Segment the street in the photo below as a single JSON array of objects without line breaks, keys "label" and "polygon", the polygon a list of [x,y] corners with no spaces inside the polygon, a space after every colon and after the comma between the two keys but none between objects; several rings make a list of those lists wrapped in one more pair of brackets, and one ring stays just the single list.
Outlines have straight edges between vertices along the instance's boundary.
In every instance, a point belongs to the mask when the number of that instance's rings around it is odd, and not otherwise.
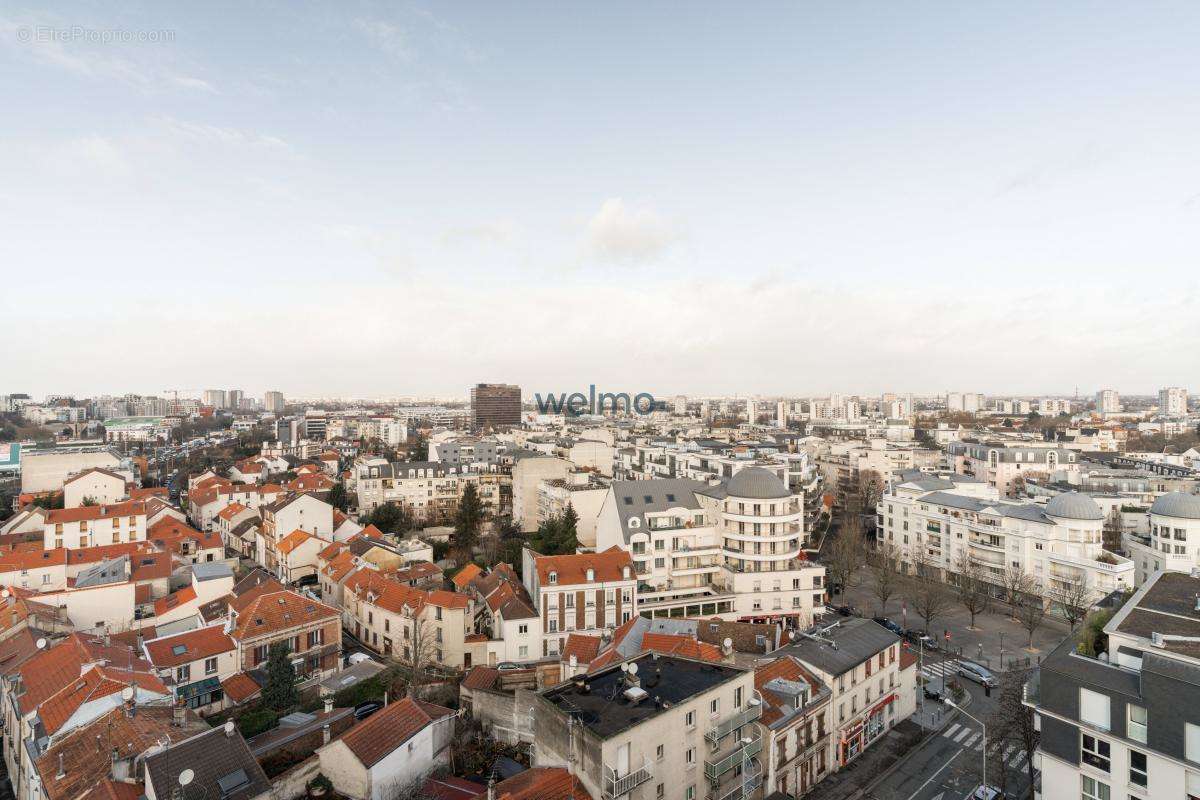
[{"label": "street", "polygon": [[[874,800],[959,800],[966,797],[981,781],[984,740],[981,724],[934,701],[925,701],[914,718],[924,725],[939,725],[953,717],[947,726],[909,753],[897,767],[863,796]],[[988,783],[993,786],[1001,785],[1000,770],[1005,770],[1004,790],[1009,797],[1022,798],[1029,787],[1024,754],[1010,744],[999,755],[990,757],[987,764]],[[988,699],[981,687],[968,681],[960,680],[972,698],[964,710],[984,721],[995,710],[998,692]],[[947,661],[944,667],[939,663],[924,668],[926,676],[936,681],[941,679],[944,671],[950,671],[948,680],[953,678],[953,661]]]}]

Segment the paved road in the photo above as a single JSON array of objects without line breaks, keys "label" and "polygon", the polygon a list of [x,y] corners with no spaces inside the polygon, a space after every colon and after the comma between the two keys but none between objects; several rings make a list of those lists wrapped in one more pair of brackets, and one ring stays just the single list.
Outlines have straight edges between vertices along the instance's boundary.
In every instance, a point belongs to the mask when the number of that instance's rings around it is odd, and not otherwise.
[{"label": "paved road", "polygon": [[[960,800],[969,796],[970,792],[980,783],[984,745],[981,725],[960,713],[940,732],[910,753],[892,773],[864,796],[872,800]],[[989,756],[987,765],[989,785],[999,784],[999,771],[1002,767],[1007,773],[1006,793],[1013,797],[1022,797],[1029,785],[1025,764],[1025,754],[1010,745],[998,756]],[[972,699],[966,710],[985,721],[995,708],[996,696],[987,699],[980,687],[963,682]],[[952,664],[927,666],[925,674],[937,678],[943,670],[952,670]],[[922,714],[929,715],[942,712],[933,702],[926,702]]]}]

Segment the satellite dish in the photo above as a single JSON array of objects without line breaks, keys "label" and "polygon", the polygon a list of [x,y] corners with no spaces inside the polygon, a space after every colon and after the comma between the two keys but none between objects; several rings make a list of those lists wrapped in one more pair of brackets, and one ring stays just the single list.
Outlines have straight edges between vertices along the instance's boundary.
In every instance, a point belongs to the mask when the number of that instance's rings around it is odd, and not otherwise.
[{"label": "satellite dish", "polygon": [[622,663],[620,667],[621,671],[624,672],[628,672],[630,667],[630,665],[626,663]]},{"label": "satellite dish", "polygon": [[178,777],[179,786],[187,786],[192,782],[195,776],[193,769],[187,768],[182,771]]},{"label": "satellite dish", "polygon": [[628,670],[629,674],[634,675],[638,672],[638,665],[635,663],[630,663],[628,666]]},{"label": "satellite dish", "polygon": [[45,638],[39,638],[36,643],[36,647],[40,650],[45,649],[48,643]]},{"label": "satellite dish", "polygon": [[236,726],[233,720],[231,719],[226,721],[224,725],[224,733],[228,736],[232,736]]},{"label": "satellite dish", "polygon": [[732,648],[733,642],[730,637],[726,637],[723,642],[723,646],[727,649]]},{"label": "satellite dish", "polygon": [[135,694],[134,690],[131,686],[127,686],[122,690],[121,695],[122,699],[127,702],[133,700]]},{"label": "satellite dish", "polygon": [[0,593],[0,597],[7,599],[10,595],[9,589],[5,588]]}]

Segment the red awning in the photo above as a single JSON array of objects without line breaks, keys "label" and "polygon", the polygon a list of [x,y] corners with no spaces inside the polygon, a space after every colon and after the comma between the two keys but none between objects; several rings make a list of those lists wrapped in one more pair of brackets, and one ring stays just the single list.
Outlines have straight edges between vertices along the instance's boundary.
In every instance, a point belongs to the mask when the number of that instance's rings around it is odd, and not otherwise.
[{"label": "red awning", "polygon": [[892,693],[878,703],[872,708],[868,714],[869,716],[883,710],[886,706],[894,701],[897,697],[895,693]]}]

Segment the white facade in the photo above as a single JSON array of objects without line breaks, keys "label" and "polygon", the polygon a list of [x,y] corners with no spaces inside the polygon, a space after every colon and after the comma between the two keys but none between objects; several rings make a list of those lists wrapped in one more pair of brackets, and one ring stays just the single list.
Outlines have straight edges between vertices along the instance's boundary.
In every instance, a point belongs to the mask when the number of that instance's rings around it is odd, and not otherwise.
[{"label": "white facade", "polygon": [[1188,412],[1188,393],[1185,388],[1177,387],[1170,387],[1159,390],[1159,416],[1178,417],[1185,416]]},{"label": "white facade", "polygon": [[1119,394],[1116,390],[1110,389],[1103,389],[1097,392],[1095,400],[1097,412],[1104,414],[1120,412],[1121,406]]}]

